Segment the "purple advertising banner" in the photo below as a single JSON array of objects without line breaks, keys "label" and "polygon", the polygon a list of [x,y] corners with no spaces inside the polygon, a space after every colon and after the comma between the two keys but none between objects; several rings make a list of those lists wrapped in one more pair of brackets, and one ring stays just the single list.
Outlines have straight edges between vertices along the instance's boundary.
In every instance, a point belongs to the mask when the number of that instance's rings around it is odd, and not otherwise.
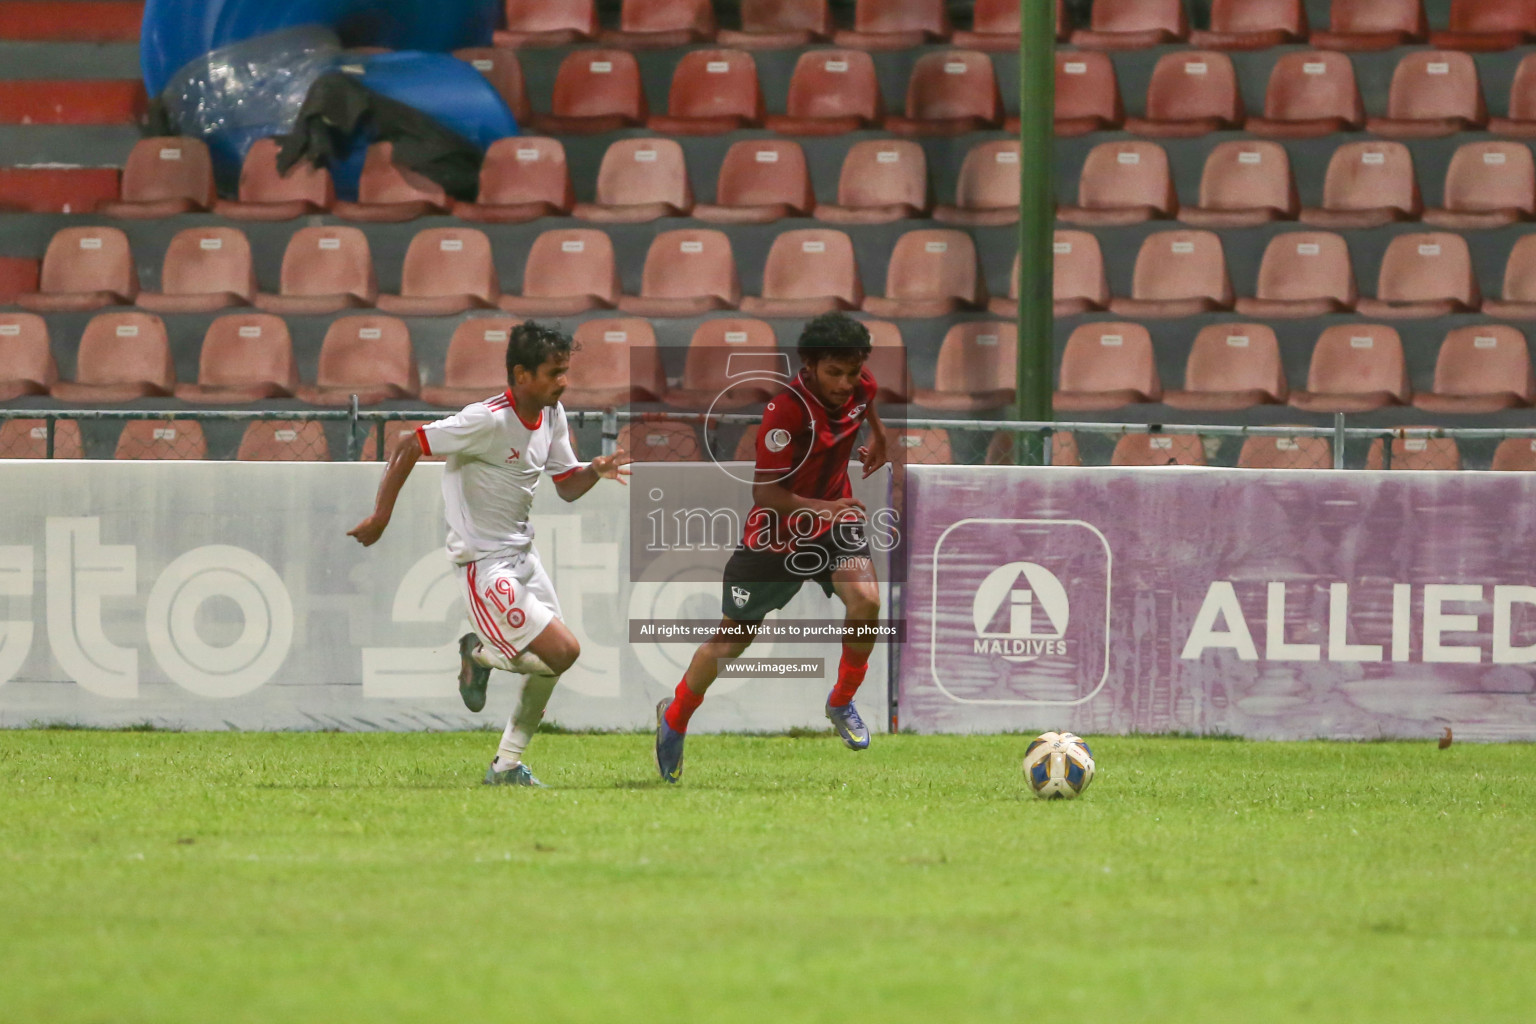
[{"label": "purple advertising banner", "polygon": [[1267,471],[1194,468],[1082,469],[912,466],[907,476],[908,576],[901,602],[908,629],[899,669],[899,728],[921,732],[986,732],[1067,729],[1083,734],[1181,731],[1274,739],[1429,737],[1451,726],[1459,739],[1536,741],[1536,474]]}]

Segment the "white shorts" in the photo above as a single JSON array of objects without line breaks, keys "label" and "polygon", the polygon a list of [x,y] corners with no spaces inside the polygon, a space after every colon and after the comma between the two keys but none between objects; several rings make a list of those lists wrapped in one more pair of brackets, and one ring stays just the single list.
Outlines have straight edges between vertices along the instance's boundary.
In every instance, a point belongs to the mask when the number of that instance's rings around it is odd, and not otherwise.
[{"label": "white shorts", "polygon": [[527,554],[491,557],[456,566],[465,594],[470,620],[487,651],[497,651],[509,660],[516,658],[560,613],[560,606],[551,580],[543,568],[536,551],[530,549]]}]

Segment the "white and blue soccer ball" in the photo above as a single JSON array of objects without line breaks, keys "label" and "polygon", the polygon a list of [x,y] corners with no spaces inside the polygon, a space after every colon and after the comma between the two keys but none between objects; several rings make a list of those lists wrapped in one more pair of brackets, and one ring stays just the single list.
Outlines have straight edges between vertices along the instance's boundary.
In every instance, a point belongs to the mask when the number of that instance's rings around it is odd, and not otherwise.
[{"label": "white and blue soccer ball", "polygon": [[1023,773],[1027,783],[1036,796],[1047,799],[1073,799],[1086,790],[1094,778],[1095,764],[1091,750],[1086,742],[1071,732],[1044,732],[1028,745],[1023,762]]}]

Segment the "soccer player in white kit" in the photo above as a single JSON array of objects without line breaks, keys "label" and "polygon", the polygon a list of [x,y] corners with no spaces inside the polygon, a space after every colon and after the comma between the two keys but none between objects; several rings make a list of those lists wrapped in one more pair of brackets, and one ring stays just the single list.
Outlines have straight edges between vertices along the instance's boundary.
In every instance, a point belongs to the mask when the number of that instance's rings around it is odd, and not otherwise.
[{"label": "soccer player in white kit", "polygon": [[496,756],[483,779],[486,784],[542,786],[522,760],[557,681],[579,657],[579,643],[560,618],[559,599],[534,547],[528,515],[541,474],[548,472],[561,499],[575,501],[603,477],[624,483],[630,458],[621,450],[581,465],[572,448],[565,412],[558,400],[564,390],[574,341],[551,327],[527,321],[511,329],[506,357],[508,390],[423,427],[404,440],[390,460],[378,490],[374,513],[348,533],[365,546],[375,543],[388,525],[399,491],[422,454],[447,456],[443,479],[448,555],[455,564],[475,631],[460,638],[460,693],[470,711],[482,710],[491,668],[526,676],[518,704],[509,719]]}]

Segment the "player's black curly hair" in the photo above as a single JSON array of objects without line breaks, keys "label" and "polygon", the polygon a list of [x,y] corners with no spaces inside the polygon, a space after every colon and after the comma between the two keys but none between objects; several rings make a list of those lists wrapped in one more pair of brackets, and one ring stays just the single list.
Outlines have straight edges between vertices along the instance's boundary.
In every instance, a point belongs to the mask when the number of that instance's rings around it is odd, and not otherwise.
[{"label": "player's black curly hair", "polygon": [[555,355],[570,355],[577,347],[572,337],[555,327],[533,321],[525,321],[511,329],[506,354],[506,368],[509,385],[514,381],[514,367],[521,366],[531,373],[535,373],[542,364]]},{"label": "player's black curly hair", "polygon": [[873,348],[869,332],[863,324],[841,312],[831,312],[819,316],[809,322],[802,331],[797,346],[799,356],[805,363],[813,363],[823,357],[841,358],[850,356],[867,357]]}]

